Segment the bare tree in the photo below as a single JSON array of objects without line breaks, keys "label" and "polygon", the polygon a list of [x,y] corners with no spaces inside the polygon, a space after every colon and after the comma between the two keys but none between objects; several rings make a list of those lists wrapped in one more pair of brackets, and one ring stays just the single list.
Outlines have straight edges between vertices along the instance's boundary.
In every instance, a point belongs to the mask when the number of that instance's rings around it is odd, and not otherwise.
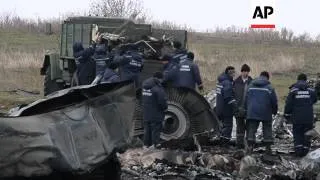
[{"label": "bare tree", "polygon": [[320,34],[318,34],[315,39],[316,42],[320,43]]},{"label": "bare tree", "polygon": [[304,43],[312,40],[309,33],[306,32],[302,34],[298,37],[301,44],[303,44]]},{"label": "bare tree", "polygon": [[286,41],[288,36],[288,30],[286,28],[282,28],[281,31],[281,39],[284,41]]},{"label": "bare tree", "polygon": [[94,15],[102,16],[107,17],[119,17],[137,19],[141,18],[145,18],[144,9],[143,5],[142,0],[94,0],[91,2],[90,9],[90,13]]},{"label": "bare tree", "polygon": [[292,30],[290,30],[288,36],[288,41],[291,42],[293,41],[294,33]]}]

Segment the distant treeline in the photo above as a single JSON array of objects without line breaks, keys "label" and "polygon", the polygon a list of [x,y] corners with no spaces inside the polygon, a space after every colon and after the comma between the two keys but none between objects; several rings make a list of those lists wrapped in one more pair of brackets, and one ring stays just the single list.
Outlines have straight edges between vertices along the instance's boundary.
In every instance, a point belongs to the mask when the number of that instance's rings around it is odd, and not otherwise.
[{"label": "distant treeline", "polygon": [[[275,45],[276,44],[283,45],[287,45],[309,47],[320,47],[320,34],[315,38],[311,38],[310,33],[299,34],[295,34],[293,31],[286,28],[282,28],[281,30],[255,30],[248,28],[238,28],[234,26],[227,28],[218,28],[205,32],[196,32],[191,28],[186,25],[182,26],[168,21],[158,22],[151,20],[147,20],[147,18],[141,18],[137,20],[140,23],[149,23],[153,25],[153,27],[167,29],[187,29],[190,33],[189,40],[194,43],[200,42],[203,43],[239,43],[267,44]],[[38,18],[37,20],[29,19],[22,18],[12,13],[7,13],[3,14],[0,14],[0,29],[5,30],[12,30],[31,33],[46,33],[46,25],[51,23],[51,30],[53,34],[59,34],[61,30],[61,24],[64,19],[68,16],[79,15],[77,14],[70,14],[60,18],[44,19]]]}]

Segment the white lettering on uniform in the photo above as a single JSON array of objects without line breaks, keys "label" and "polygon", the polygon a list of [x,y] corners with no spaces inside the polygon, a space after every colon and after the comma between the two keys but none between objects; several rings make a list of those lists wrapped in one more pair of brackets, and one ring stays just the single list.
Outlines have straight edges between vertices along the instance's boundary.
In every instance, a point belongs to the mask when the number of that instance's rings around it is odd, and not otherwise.
[{"label": "white lettering on uniform", "polygon": [[309,95],[309,91],[298,91],[297,94],[300,95]]},{"label": "white lettering on uniform", "polygon": [[152,96],[152,94],[151,90],[143,89],[142,95],[145,96]]},{"label": "white lettering on uniform", "polygon": [[298,99],[306,99],[310,98],[310,94],[309,91],[297,91],[297,95],[295,95],[295,98]]},{"label": "white lettering on uniform", "polygon": [[129,64],[133,66],[141,67],[142,66],[141,63],[134,60],[131,60]]},{"label": "white lettering on uniform", "polygon": [[310,95],[305,95],[301,94],[303,95],[296,95],[295,98],[298,99],[306,99],[310,98]]},{"label": "white lettering on uniform", "polygon": [[180,71],[191,71],[190,66],[188,65],[183,65],[180,67]]}]

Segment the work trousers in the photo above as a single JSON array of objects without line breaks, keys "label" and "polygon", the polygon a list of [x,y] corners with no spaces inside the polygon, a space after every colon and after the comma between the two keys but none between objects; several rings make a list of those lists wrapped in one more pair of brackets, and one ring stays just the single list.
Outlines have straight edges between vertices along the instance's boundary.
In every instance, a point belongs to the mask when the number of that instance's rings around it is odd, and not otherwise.
[{"label": "work trousers", "polygon": [[245,118],[237,118],[236,121],[237,125],[236,130],[236,137],[237,139],[236,138],[237,145],[244,145],[244,140],[246,128],[246,122]]},{"label": "work trousers", "polygon": [[313,128],[313,124],[311,123],[309,124],[293,124],[293,128],[294,144],[295,151],[296,155],[301,157],[306,155],[309,151],[311,146],[311,141],[309,137],[305,136],[305,133]]},{"label": "work trousers", "polygon": [[220,138],[224,141],[227,142],[229,142],[231,139],[233,124],[233,117],[222,117],[221,120],[222,118],[222,123],[223,125]]},{"label": "work trousers", "polygon": [[253,119],[248,119],[247,122],[247,139],[248,145],[254,145],[256,141],[256,133],[259,126],[260,122],[262,122],[263,128],[263,143],[267,146],[271,146],[269,145],[273,144],[272,126],[272,121],[261,121]]},{"label": "work trousers", "polygon": [[146,121],[144,123],[144,145],[146,146],[150,146],[155,145],[155,146],[160,143],[160,134],[162,130],[162,122],[158,122]]}]

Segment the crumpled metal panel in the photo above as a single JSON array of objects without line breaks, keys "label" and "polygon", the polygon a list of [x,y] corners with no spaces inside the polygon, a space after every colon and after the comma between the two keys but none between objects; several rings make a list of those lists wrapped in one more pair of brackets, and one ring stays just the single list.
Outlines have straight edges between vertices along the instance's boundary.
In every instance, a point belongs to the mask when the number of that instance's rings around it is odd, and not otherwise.
[{"label": "crumpled metal panel", "polygon": [[[11,177],[22,176],[27,177],[48,175],[54,171],[67,172],[72,172],[78,174],[89,172],[105,161],[110,153],[119,148],[125,147],[131,140],[133,134],[132,129],[132,122],[135,106],[135,92],[133,84],[128,82],[109,85],[88,86],[69,89],[61,91],[47,99],[38,101],[13,113],[17,117],[0,117],[0,142],[1,146],[0,161],[0,177]],[[63,101],[66,106],[57,106],[59,101]],[[76,103],[72,100],[78,99]]]}]

